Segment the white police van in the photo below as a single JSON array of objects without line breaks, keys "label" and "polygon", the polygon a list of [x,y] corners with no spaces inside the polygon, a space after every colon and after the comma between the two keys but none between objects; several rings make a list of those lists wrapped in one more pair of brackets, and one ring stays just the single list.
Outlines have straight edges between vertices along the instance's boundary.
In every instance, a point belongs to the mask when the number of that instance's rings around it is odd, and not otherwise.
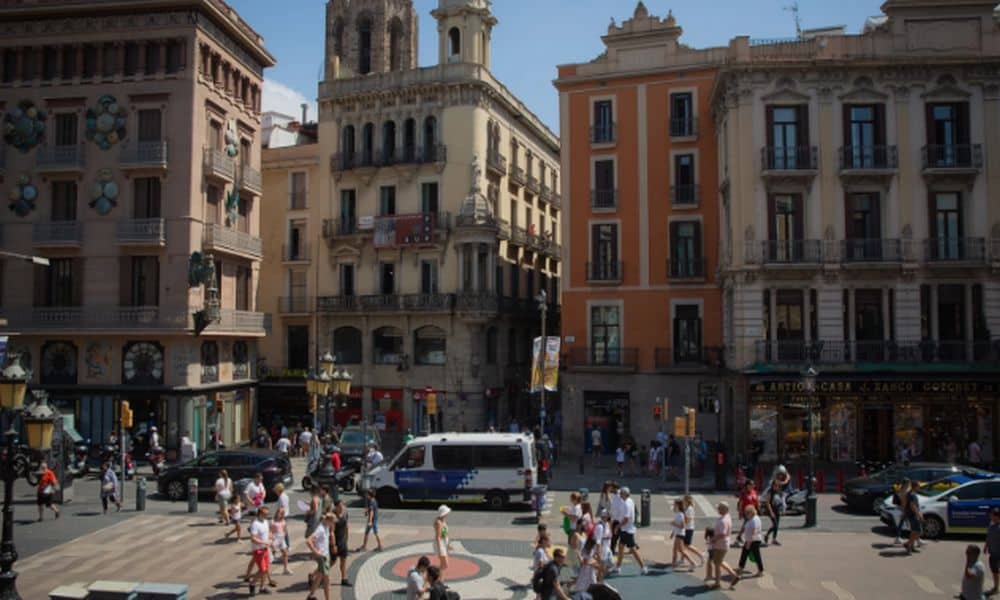
[{"label": "white police van", "polygon": [[531,501],[531,492],[538,469],[533,436],[529,433],[436,433],[412,440],[391,460],[375,468],[369,475],[371,487],[376,490],[376,498],[381,506],[392,506],[404,502],[455,503],[481,503],[498,510],[512,501]]}]

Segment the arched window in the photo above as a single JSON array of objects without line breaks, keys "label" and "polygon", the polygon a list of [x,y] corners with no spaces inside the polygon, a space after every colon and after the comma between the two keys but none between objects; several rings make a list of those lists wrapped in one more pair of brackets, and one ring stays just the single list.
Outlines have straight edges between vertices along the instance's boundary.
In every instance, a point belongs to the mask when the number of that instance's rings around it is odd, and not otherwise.
[{"label": "arched window", "polygon": [[373,360],[374,364],[386,365],[389,364],[399,364],[403,353],[403,332],[394,327],[386,326],[375,330],[373,334]]},{"label": "arched window", "polygon": [[498,332],[496,327],[491,327],[487,330],[486,341],[486,364],[491,365],[497,364],[498,344]]},{"label": "arched window", "polygon": [[344,24],[343,19],[337,18],[331,31],[331,36],[333,44],[333,52],[336,56],[341,57],[343,56],[343,42]]},{"label": "arched window", "polygon": [[424,162],[435,162],[437,159],[437,119],[433,116],[427,116],[424,122]]},{"label": "arched window", "polygon": [[400,19],[397,17],[391,20],[388,31],[389,35],[390,69],[394,71],[402,68],[401,54],[402,48],[401,48],[403,33],[403,26]]},{"label": "arched window", "polygon": [[416,128],[415,119],[409,118],[404,122],[403,143],[403,148],[404,160],[408,162],[413,161],[416,154]]},{"label": "arched window", "polygon": [[333,333],[333,352],[335,359],[338,364],[362,364],[362,334],[360,330],[351,326],[346,326],[335,329]]},{"label": "arched window", "polygon": [[343,128],[342,135],[341,152],[345,159],[346,160],[353,160],[355,153],[355,129],[353,125],[348,125]]},{"label": "arched window", "polygon": [[461,50],[461,33],[457,27],[454,27],[449,30],[448,35],[449,52],[448,55],[449,62],[457,62],[460,60]]},{"label": "arched window", "polygon": [[367,74],[371,72],[372,58],[372,21],[370,16],[364,15],[358,21],[358,37],[359,59],[359,66],[358,70],[359,74]]},{"label": "arched window", "polygon": [[444,365],[446,362],[446,335],[445,331],[435,326],[425,326],[414,331],[414,363],[420,365]]},{"label": "arched window", "polygon": [[219,381],[219,369],[218,346],[216,341],[204,341],[201,346],[201,383],[212,383]]},{"label": "arched window", "polygon": [[383,123],[382,142],[382,150],[383,164],[391,164],[395,162],[396,154],[396,127],[395,122],[390,120]]},{"label": "arched window", "polygon": [[371,123],[366,123],[363,128],[362,151],[362,164],[367,166],[372,164],[373,160],[374,134],[374,125]]}]

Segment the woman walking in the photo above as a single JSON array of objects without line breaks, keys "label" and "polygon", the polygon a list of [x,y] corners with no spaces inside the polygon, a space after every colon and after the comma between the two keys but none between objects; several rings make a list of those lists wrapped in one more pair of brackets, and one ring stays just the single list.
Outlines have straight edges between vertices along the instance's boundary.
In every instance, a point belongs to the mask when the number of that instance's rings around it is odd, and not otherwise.
[{"label": "woman walking", "polygon": [[774,479],[765,494],[761,506],[771,521],[771,526],[765,534],[763,538],[763,544],[767,546],[769,537],[774,545],[781,545],[777,538],[779,527],[781,517],[786,507],[785,498],[785,494],[779,481]]},{"label": "woman walking", "polygon": [[276,511],[275,515],[270,524],[272,545],[272,551],[274,555],[282,557],[283,567],[283,574],[288,575],[292,574],[288,562],[290,549],[288,545],[286,516],[284,508],[279,507]]},{"label": "woman walking", "polygon": [[[275,518],[277,517],[278,511],[281,511],[286,520],[291,514],[290,507],[290,498],[283,484],[279,482],[275,485],[273,489],[277,499],[275,509]],[[287,528],[284,528],[284,544],[286,548],[290,547],[290,540]]]},{"label": "woman walking", "polygon": [[39,466],[40,475],[37,486],[36,502],[38,510],[38,520],[40,523],[43,519],[45,506],[49,508],[54,512],[55,519],[59,519],[60,511],[53,503],[53,497],[59,486],[55,473],[49,468],[47,462],[42,461]]},{"label": "woman walking", "polygon": [[909,525],[909,535],[908,540],[902,545],[907,551],[909,555],[916,551],[916,546],[919,542],[920,537],[922,533],[922,524],[923,518],[920,510],[918,498],[915,489],[916,486],[911,484],[907,493],[904,499],[903,510],[903,521]]},{"label": "woman walking", "polygon": [[219,511],[219,523],[227,526],[230,524],[229,509],[229,504],[233,490],[232,481],[229,477],[227,471],[223,469],[219,471],[219,476],[214,485],[215,491],[215,499],[217,503]]},{"label": "woman walking", "polygon": [[599,546],[593,538],[588,538],[580,550],[580,566],[572,591],[576,594],[585,594],[591,586],[597,583],[598,579],[598,575],[601,568],[601,563],[598,555],[599,551]]},{"label": "woman walking", "polygon": [[318,486],[311,487],[311,497],[308,509],[305,514],[306,526],[305,538],[309,538],[319,525],[324,514],[321,509],[322,502],[320,494],[321,490]]},{"label": "woman walking", "polygon": [[437,516],[434,522],[434,543],[435,551],[439,559],[440,571],[443,580],[445,570],[448,568],[449,534],[446,519],[451,510],[447,505],[441,505],[438,509]]},{"label": "woman walking", "polygon": [[698,557],[701,564],[705,563],[705,555],[698,549],[692,545],[695,528],[695,512],[693,499],[691,495],[684,495],[683,501],[685,521],[684,542],[685,549],[688,553],[692,553]]},{"label": "woman walking", "polygon": [[672,530],[670,536],[673,542],[671,567],[676,570],[681,567],[682,562],[685,558],[691,565],[692,570],[696,567],[695,563],[687,553],[684,546],[685,532],[685,512],[683,500],[679,499],[673,503],[674,514],[672,522]]},{"label": "woman walking", "polygon": [[740,558],[736,577],[730,586],[733,587],[739,582],[741,573],[745,572],[746,563],[748,558],[752,559],[757,565],[757,572],[756,576],[760,577],[763,574],[764,570],[760,549],[762,542],[762,524],[755,507],[749,505],[744,512],[745,517],[742,534],[744,542]]},{"label": "woman walking", "polygon": [[101,484],[101,490],[100,494],[103,508],[103,514],[107,514],[109,501],[115,503],[117,511],[121,512],[121,504],[118,498],[118,479],[110,464],[106,462],[102,465]]},{"label": "woman walking", "polygon": [[612,503],[612,499],[616,494],[614,490],[615,484],[611,481],[605,481],[600,492],[597,507],[597,511],[599,515],[602,510],[610,511]]},{"label": "woman walking", "polygon": [[706,529],[706,540],[709,544],[709,560],[706,564],[706,581],[712,582],[714,579],[714,586],[710,583],[709,587],[719,588],[721,584],[722,569],[729,573],[733,579],[734,585],[739,576],[724,560],[728,551],[732,529],[732,520],[729,514],[729,505],[725,502],[720,502],[717,506],[719,517],[712,528]]}]

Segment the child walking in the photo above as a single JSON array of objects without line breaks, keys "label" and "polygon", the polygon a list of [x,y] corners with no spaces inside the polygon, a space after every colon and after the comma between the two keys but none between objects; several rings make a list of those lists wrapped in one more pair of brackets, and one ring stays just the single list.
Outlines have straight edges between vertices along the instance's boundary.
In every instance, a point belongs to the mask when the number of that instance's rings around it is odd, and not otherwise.
[{"label": "child walking", "polygon": [[230,500],[228,513],[230,523],[234,526],[232,530],[227,532],[225,535],[226,538],[235,533],[238,542],[242,537],[241,521],[242,515],[242,504],[239,495],[233,495]]}]

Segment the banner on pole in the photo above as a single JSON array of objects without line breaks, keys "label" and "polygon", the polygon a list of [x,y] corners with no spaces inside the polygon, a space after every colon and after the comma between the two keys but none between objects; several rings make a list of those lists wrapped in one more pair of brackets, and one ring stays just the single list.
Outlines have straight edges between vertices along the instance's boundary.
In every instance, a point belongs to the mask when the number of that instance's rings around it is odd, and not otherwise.
[{"label": "banner on pole", "polygon": [[0,336],[0,368],[3,368],[6,364],[7,354],[8,336]]},{"label": "banner on pole", "polygon": [[544,390],[549,391],[558,391],[558,378],[560,343],[560,338],[556,336],[548,336],[546,340],[544,352],[542,357],[542,337],[535,337],[533,345],[533,355],[531,385],[530,392],[540,392],[544,381]]}]

